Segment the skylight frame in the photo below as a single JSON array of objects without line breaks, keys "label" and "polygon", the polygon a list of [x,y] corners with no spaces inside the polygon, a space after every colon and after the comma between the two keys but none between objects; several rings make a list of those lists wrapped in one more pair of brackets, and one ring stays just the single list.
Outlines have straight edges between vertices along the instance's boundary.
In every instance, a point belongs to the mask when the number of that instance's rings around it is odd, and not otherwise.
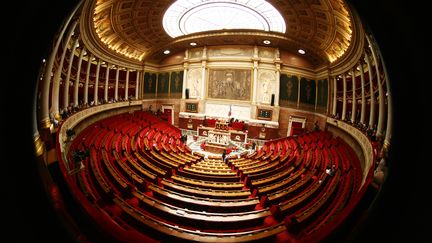
[{"label": "skylight frame", "polygon": [[[234,29],[252,29],[285,33],[286,29],[286,24],[281,14],[271,4],[264,0],[177,0],[168,8],[163,17],[163,27],[167,34],[174,38],[190,34],[211,30]],[[223,12],[223,17],[220,18],[206,19],[206,17],[199,16],[200,13],[205,13],[209,16],[209,12],[212,8],[220,13]],[[227,25],[226,20],[232,16],[239,19],[229,23],[232,25]],[[210,21],[210,24],[205,25],[201,23],[201,25],[196,23],[201,19],[204,21]],[[257,28],[250,25],[254,22],[259,25]],[[240,13],[246,13],[242,17],[238,18]],[[218,28],[214,25],[221,25]],[[195,23],[195,26],[190,25]],[[225,11],[221,9],[226,8]],[[243,19],[246,23],[241,21]]]}]

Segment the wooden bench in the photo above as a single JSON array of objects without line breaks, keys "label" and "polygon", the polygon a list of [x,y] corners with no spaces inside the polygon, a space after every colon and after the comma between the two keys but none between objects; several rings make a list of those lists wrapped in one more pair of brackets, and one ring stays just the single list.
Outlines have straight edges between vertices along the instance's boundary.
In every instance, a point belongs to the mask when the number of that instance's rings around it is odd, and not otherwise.
[{"label": "wooden bench", "polygon": [[186,185],[195,186],[202,188],[216,189],[219,190],[241,190],[244,186],[244,184],[240,182],[222,182],[208,181],[190,178],[179,175],[173,175],[171,178],[175,181]]},{"label": "wooden bench", "polygon": [[[158,175],[148,170],[144,167],[139,164],[130,154],[125,151],[124,153],[123,153],[126,158],[126,160],[132,167],[135,171],[145,178],[146,178],[153,182],[156,182],[157,176]],[[113,153],[115,158],[117,159],[121,159],[118,153],[115,150],[111,152]]]},{"label": "wooden bench", "polygon": [[[169,174],[164,170],[145,159],[140,153],[136,152],[134,154],[138,161],[142,163],[145,167],[146,168],[150,169],[151,171],[152,172],[158,175],[163,177]],[[124,152],[126,158],[127,151]]]},{"label": "wooden bench", "polygon": [[[282,184],[283,185],[282,189],[280,189],[267,195],[267,201],[271,203],[276,203],[281,201],[289,195],[306,187],[313,181],[312,176],[313,178],[313,172],[309,172],[305,174],[303,172],[302,174],[298,173],[297,173],[295,177],[286,179],[281,182],[273,184],[270,186],[262,188],[258,188],[258,192],[261,193],[269,192],[273,191],[277,188],[281,188]],[[298,178],[303,174],[304,174],[302,178]],[[286,185],[290,185],[287,188]],[[295,181],[293,184],[291,182]],[[298,170],[301,171],[303,170]]]},{"label": "wooden bench", "polygon": [[98,183],[98,184],[103,191],[105,195],[107,195],[111,196],[112,190],[111,186],[103,176],[99,164],[97,152],[94,148],[92,148],[90,154],[91,152],[90,159],[90,166],[92,173],[96,179],[96,180]]},{"label": "wooden bench", "polygon": [[[333,196],[336,189],[338,185],[340,177],[340,170],[337,170],[333,177],[329,179],[330,181],[317,197],[316,197],[308,204],[299,210],[292,214],[289,218],[293,223],[298,224],[304,224],[308,221],[313,220],[312,217],[315,217],[319,210],[325,206],[325,204],[329,203],[329,199]],[[298,228],[298,225],[294,226]]]},{"label": "wooden bench", "polygon": [[181,224],[196,227],[202,229],[219,229],[236,227],[236,229],[251,227],[261,226],[266,217],[271,216],[271,212],[268,208],[264,209],[235,213],[237,212],[223,213],[199,211],[182,208],[163,202],[138,191],[133,191],[132,195],[139,199],[142,205],[141,208],[160,217],[173,222],[177,222]]},{"label": "wooden bench", "polygon": [[189,241],[193,239],[198,242],[238,242],[255,241],[267,239],[280,233],[286,230],[285,224],[281,223],[266,227],[261,227],[257,229],[232,232],[204,232],[195,230],[187,229],[155,219],[148,215],[133,207],[123,200],[116,197],[113,201],[122,209],[124,213],[148,228],[161,232],[164,237],[159,240],[167,240],[167,237],[172,237],[173,240],[177,240]]},{"label": "wooden bench", "polygon": [[225,212],[230,211],[234,212],[249,211],[254,210],[255,206],[259,203],[258,197],[251,198],[237,199],[215,199],[199,197],[191,195],[188,195],[157,186],[158,185],[149,185],[149,189],[153,192],[153,196],[171,204],[176,205],[184,205],[195,210],[201,211],[218,212]]},{"label": "wooden bench", "polygon": [[192,186],[186,185],[165,179],[161,179],[161,184],[165,187],[169,188],[170,190],[193,196],[207,198],[224,199],[247,198],[251,195],[250,190],[235,189],[225,190],[221,189],[201,188],[196,186]]},{"label": "wooden bench", "polygon": [[126,163],[126,162],[121,159],[116,151],[112,151],[112,152],[114,156],[114,161],[118,168],[122,169],[120,170],[126,178],[130,178],[132,180],[131,183],[140,187],[138,188],[145,188],[146,182],[142,177],[134,172],[136,171],[131,170],[131,169]]},{"label": "wooden bench", "polygon": [[215,182],[224,183],[226,184],[230,182],[234,183],[239,182],[240,182],[240,178],[234,174],[226,174],[225,176],[220,174],[212,173],[197,172],[196,169],[194,170],[191,168],[184,167],[183,170],[179,170],[176,172],[176,176],[177,175],[192,179],[199,180],[207,182]]},{"label": "wooden bench", "polygon": [[300,193],[293,197],[289,198],[289,199],[282,202],[278,205],[278,209],[279,209],[274,215],[278,218],[283,215],[296,210],[306,204],[312,199],[315,194],[319,192],[319,188],[325,187],[326,182],[328,179],[328,175],[325,173],[321,173],[321,176],[317,179]]},{"label": "wooden bench", "polygon": [[284,166],[286,165],[282,166],[283,170],[277,172],[276,170],[273,174],[274,175],[269,175],[273,172],[270,172],[267,176],[263,175],[259,176],[263,179],[257,179],[251,180],[251,184],[254,188],[259,187],[261,187],[275,182],[276,181],[280,180],[287,177],[294,171],[295,167],[291,166]]}]

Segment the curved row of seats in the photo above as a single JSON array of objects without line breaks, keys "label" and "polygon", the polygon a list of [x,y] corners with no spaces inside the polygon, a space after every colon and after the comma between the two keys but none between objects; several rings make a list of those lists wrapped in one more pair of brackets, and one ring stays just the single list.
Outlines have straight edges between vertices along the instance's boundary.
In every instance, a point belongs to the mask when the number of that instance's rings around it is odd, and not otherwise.
[{"label": "curved row of seats", "polygon": [[[216,156],[208,158],[199,153],[193,153],[181,140],[180,131],[175,127],[160,120],[148,112],[133,112],[119,115],[102,120],[84,130],[74,139],[68,156],[76,150],[88,150],[90,156],[83,161],[85,168],[75,175],[66,175],[71,189],[76,191],[78,203],[97,207],[97,214],[103,214],[110,217],[111,223],[117,224],[121,229],[109,233],[129,231],[134,232],[127,239],[144,237],[158,241],[170,239],[231,242],[261,240],[277,241],[299,240],[324,228],[328,222],[342,212],[357,190],[361,176],[357,157],[351,148],[341,139],[335,138],[328,132],[315,132],[266,142],[263,147],[253,154],[236,157],[229,157],[226,163]],[[335,172],[332,176],[325,172],[329,168],[334,168]],[[115,237],[121,241],[125,239],[124,233]]]}]

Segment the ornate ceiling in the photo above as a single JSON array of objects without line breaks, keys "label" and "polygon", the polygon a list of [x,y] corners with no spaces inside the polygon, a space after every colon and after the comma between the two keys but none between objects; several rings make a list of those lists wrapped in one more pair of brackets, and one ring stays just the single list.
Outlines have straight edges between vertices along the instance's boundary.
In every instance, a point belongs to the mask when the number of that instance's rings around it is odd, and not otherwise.
[{"label": "ornate ceiling", "polygon": [[193,41],[199,46],[229,44],[240,44],[263,45],[262,41],[266,39],[271,40],[270,46],[278,47],[283,50],[295,52],[299,49],[304,49],[308,53],[304,56],[316,67],[320,67],[335,61],[343,55],[351,44],[352,34],[355,30],[352,24],[353,20],[350,11],[343,0],[267,0],[280,12],[284,19],[287,27],[285,33],[270,32],[250,30],[229,30],[204,32],[175,38],[171,38],[164,30],[162,24],[163,15],[167,9],[174,1],[170,0],[88,0],[84,7],[88,14],[81,19],[86,25],[85,31],[92,31],[88,40],[106,52],[116,54],[129,59],[133,62],[159,62],[167,56],[162,53],[166,49],[170,49],[172,53],[180,52],[190,47],[189,43]]}]

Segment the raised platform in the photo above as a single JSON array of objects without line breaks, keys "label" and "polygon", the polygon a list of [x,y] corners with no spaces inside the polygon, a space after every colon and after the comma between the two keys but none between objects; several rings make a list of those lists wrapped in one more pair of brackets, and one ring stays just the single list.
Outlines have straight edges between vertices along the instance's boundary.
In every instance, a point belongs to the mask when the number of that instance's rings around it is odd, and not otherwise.
[{"label": "raised platform", "polygon": [[205,147],[204,151],[206,151],[211,153],[222,154],[224,150],[226,150],[227,147],[222,145],[213,144],[209,143],[207,143]]}]

